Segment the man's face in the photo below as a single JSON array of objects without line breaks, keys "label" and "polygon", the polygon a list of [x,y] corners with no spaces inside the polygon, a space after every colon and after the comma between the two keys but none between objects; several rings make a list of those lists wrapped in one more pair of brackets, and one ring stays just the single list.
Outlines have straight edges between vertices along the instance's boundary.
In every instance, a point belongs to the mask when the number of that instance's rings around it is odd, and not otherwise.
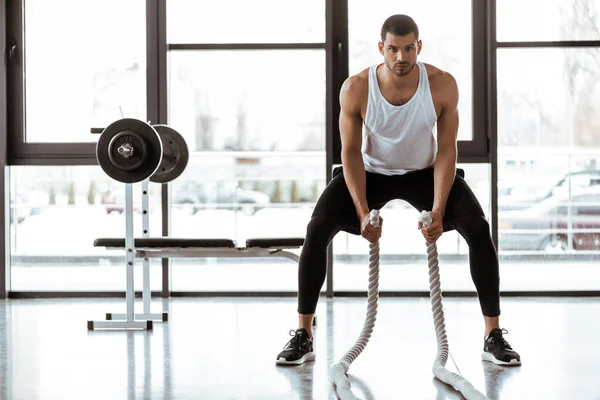
[{"label": "man's face", "polygon": [[390,70],[397,76],[404,76],[410,73],[416,64],[417,56],[421,52],[422,42],[416,39],[414,32],[404,36],[398,36],[388,32],[384,42],[379,42],[379,48],[380,52],[384,57],[385,63]]}]

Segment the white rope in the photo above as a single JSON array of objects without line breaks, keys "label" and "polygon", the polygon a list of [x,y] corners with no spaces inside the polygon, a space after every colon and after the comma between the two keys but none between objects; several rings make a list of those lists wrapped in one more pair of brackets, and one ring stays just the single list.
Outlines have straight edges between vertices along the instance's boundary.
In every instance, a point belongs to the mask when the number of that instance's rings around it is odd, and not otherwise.
[{"label": "white rope", "polygon": [[[346,374],[347,374],[350,365],[365,348],[373,331],[376,318],[377,310],[379,275],[379,241],[369,243],[369,278],[368,291],[367,316],[360,336],[354,345],[344,356],[340,361],[332,366],[330,371],[330,375],[332,382],[335,386],[339,397],[343,400],[350,400],[359,399],[352,393],[350,383]],[[372,210],[370,214],[370,224],[375,227],[379,226],[379,210]]]},{"label": "white rope", "polygon": [[[467,380],[461,376],[446,369],[445,367],[448,357],[449,349],[445,326],[445,321],[442,303],[442,295],[440,287],[440,279],[438,259],[437,246],[435,242],[426,242],[429,271],[430,295],[435,329],[438,346],[438,353],[433,365],[432,369],[434,376],[443,382],[454,387],[461,392],[467,400],[481,400],[488,398],[480,392]],[[425,226],[429,226],[432,222],[431,213],[423,210],[418,220]]]},{"label": "white rope", "polygon": [[[437,247],[435,242],[426,242],[429,270],[430,293],[436,336],[438,344],[438,353],[432,368],[434,376],[443,382],[452,386],[459,390],[467,400],[487,400],[487,397],[480,392],[468,381],[458,374],[448,371],[445,367],[449,353],[442,302],[439,271]],[[373,331],[377,310],[379,270],[379,242],[370,243],[369,258],[369,277],[367,315],[362,332],[354,345],[338,363],[333,364],[330,370],[330,378],[341,400],[352,400],[359,399],[352,393],[350,383],[347,374],[350,365],[365,348]],[[432,221],[430,212],[423,211],[418,220],[428,227]],[[370,223],[374,226],[379,226],[379,214],[378,210],[372,210],[370,217]]]}]

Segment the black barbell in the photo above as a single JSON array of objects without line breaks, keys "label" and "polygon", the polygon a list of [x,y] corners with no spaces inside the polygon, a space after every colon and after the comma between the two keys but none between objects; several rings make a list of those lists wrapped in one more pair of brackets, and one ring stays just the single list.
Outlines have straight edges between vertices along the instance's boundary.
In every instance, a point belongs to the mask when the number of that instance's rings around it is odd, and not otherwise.
[{"label": "black barbell", "polygon": [[133,183],[142,181],[148,178],[153,182],[162,183],[170,182],[180,176],[186,168],[189,158],[188,147],[183,137],[174,129],[164,124],[152,125],[138,119],[124,118],[112,123],[104,129],[92,128],[92,133],[102,132],[96,147],[96,157],[101,168],[111,178],[124,183]]}]

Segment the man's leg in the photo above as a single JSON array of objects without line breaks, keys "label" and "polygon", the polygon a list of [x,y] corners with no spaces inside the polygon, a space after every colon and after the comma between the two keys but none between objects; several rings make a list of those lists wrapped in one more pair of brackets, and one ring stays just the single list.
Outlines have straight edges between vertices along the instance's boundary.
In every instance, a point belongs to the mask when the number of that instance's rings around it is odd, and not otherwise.
[{"label": "man's leg", "polygon": [[304,245],[301,252],[298,271],[298,302],[299,328],[306,330],[310,339],[312,339],[312,324],[320,293],[326,277],[327,263],[327,249],[333,238],[347,223],[348,218],[341,215],[329,214],[331,215],[313,215],[307,227]]},{"label": "man's leg", "polygon": [[[480,204],[476,197],[462,176],[462,170],[456,176],[448,198],[444,219],[444,231],[455,229],[467,242],[469,249],[469,259],[471,275],[478,294],[479,301],[485,324],[484,336],[485,340],[484,350],[489,356],[488,361],[492,361],[498,364],[520,364],[520,357],[502,337],[503,331],[499,327],[500,306],[499,287],[500,282],[498,256],[491,237],[490,228]],[[404,198],[419,210],[430,210],[433,205],[433,169],[428,169],[414,174],[412,191]]]},{"label": "man's leg", "polygon": [[296,330],[290,332],[292,339],[285,345],[283,351],[276,357],[276,364],[301,364],[306,361],[314,360],[314,356],[312,337],[312,326],[313,316],[316,309],[321,289],[325,281],[327,265],[327,248],[337,233],[357,218],[353,202],[348,190],[340,168],[334,172],[334,177],[319,198],[307,227],[305,239],[301,252],[298,270],[298,313],[299,325]]},{"label": "man's leg", "polygon": [[500,312],[499,279],[499,270],[497,253],[492,241],[489,225],[482,212],[463,215],[454,218],[450,223],[463,237],[469,246],[470,269],[473,281],[476,287],[485,323],[485,332],[482,359],[500,365],[521,365],[520,356],[502,336],[509,331],[500,328],[499,319]]},{"label": "man's leg", "polygon": [[493,329],[499,328],[500,305],[499,296],[499,287],[500,283],[498,259],[496,251],[491,237],[489,225],[483,214],[475,213],[455,217],[449,223],[465,240],[469,248],[469,254],[470,272],[477,291],[481,308],[485,323],[485,330],[484,334],[487,338]]},{"label": "man's leg", "polygon": [[313,214],[307,228],[304,244],[300,256],[298,272],[298,315],[299,323],[297,329],[289,332],[292,337],[275,359],[277,364],[292,365],[298,365],[315,359],[314,347],[312,333],[312,324],[321,289],[325,281],[327,265],[327,249],[332,239],[341,229],[345,225],[344,218],[338,215],[317,215]]},{"label": "man's leg", "polygon": [[[317,305],[320,291],[324,283],[326,275],[327,249],[335,235],[342,230],[355,235],[360,235],[360,225],[354,204],[346,184],[342,167],[336,169],[332,180],[320,197],[316,205],[311,219],[308,225],[304,245],[300,256],[298,277],[299,285],[298,301],[299,327],[306,329],[311,338],[313,316]],[[366,172],[366,190],[367,200],[370,209],[379,209],[394,197],[395,193],[386,185],[385,176],[377,174]]]},{"label": "man's leg", "polygon": [[[469,247],[470,255],[469,259],[472,278],[478,293],[480,304],[486,325],[484,334],[487,338],[490,331],[498,327],[498,319],[500,314],[499,299],[499,272],[497,255],[491,237],[488,223],[477,199],[462,176],[462,170],[459,169],[448,197],[443,224],[445,232],[450,230],[455,229],[464,237]],[[414,172],[406,175],[403,182],[405,187],[401,197],[418,210],[432,210],[434,191],[433,167],[423,170]]]},{"label": "man's leg", "polygon": [[499,267],[497,252],[492,240],[489,224],[486,219],[480,203],[468,185],[461,176],[457,176],[447,203],[445,218],[445,224],[455,229],[465,240],[469,248],[469,259],[471,275],[476,288],[485,324],[484,341],[482,359],[501,365],[521,365],[520,356],[502,336],[508,331],[500,329],[499,317],[501,312],[499,290],[500,286]]}]

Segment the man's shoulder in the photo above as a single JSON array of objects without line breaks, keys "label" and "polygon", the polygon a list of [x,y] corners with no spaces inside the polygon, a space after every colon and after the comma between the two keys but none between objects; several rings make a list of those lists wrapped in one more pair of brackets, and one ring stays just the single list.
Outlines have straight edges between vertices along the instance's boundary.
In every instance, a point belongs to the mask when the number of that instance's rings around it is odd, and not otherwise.
[{"label": "man's shoulder", "polygon": [[354,75],[349,76],[344,83],[344,85],[348,89],[353,91],[358,90],[363,90],[368,86],[369,74],[370,67],[364,69],[358,73]]},{"label": "man's shoulder", "polygon": [[424,64],[426,68],[430,84],[433,89],[445,89],[456,86],[456,82],[454,76],[449,72],[435,66],[431,64],[425,63]]},{"label": "man's shoulder", "polygon": [[357,100],[363,97],[368,91],[369,68],[367,68],[354,75],[349,76],[345,81],[342,87],[342,95],[346,94],[352,98]]}]

